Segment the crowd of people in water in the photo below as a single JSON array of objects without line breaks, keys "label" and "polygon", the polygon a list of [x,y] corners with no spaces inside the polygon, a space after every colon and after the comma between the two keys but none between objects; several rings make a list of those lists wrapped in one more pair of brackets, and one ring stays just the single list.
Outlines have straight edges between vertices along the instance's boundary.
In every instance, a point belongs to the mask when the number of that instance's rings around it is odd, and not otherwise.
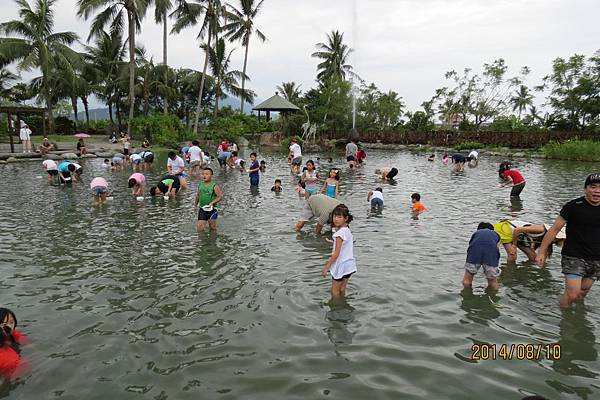
[{"label": "crowd of people in water", "polygon": [[[481,271],[486,277],[488,290],[498,290],[500,273],[500,247],[504,248],[508,262],[515,262],[519,250],[531,261],[544,268],[547,255],[551,253],[554,245],[562,246],[562,272],[565,278],[565,289],[560,298],[560,306],[566,307],[584,298],[600,275],[600,172],[588,175],[584,182],[584,196],[578,197],[564,205],[554,223],[533,223],[512,219],[479,223],[469,242],[462,282],[465,288],[472,286],[475,275]],[[213,156],[200,148],[198,140],[169,153],[165,175],[147,189],[144,172],[152,170],[155,157],[146,140],[139,152],[133,152],[129,137],[123,137],[123,150],[102,161],[102,168],[107,172],[133,170],[126,183],[136,201],[143,201],[147,193],[150,197],[162,196],[166,201],[176,198],[179,192],[189,188],[189,177],[200,177],[193,204],[197,219],[197,232],[217,229],[218,206],[225,194],[214,179]],[[287,160],[292,176],[297,178],[296,192],[307,201],[294,229],[300,231],[308,221],[315,220],[315,233],[320,235],[325,226],[332,225],[332,253],[322,271],[323,276],[331,276],[331,293],[333,297],[343,297],[350,278],[357,270],[350,227],[353,217],[348,207],[340,201],[340,168],[330,168],[324,180],[318,175],[314,160],[303,161],[302,149],[297,139],[291,138]],[[247,173],[251,187],[259,187],[261,173],[267,169],[265,161],[259,161],[256,153],[252,152],[247,160],[240,158],[238,146],[223,139],[216,151],[217,168],[236,170]],[[0,373],[18,365],[18,348],[25,338],[16,330],[17,318],[10,310],[0,308]],[[47,173],[49,183],[67,186],[82,180],[83,166],[67,159],[59,163],[46,158],[42,164]],[[366,194],[372,210],[384,208],[384,183],[393,182],[399,172],[396,167],[390,166],[374,170],[379,184]],[[507,160],[498,166],[499,186],[511,188],[510,197],[519,197],[525,187],[525,177]],[[465,165],[474,168],[479,164],[479,151],[473,150],[467,155],[445,153],[441,159],[442,166],[451,163],[453,173],[464,173]],[[364,168],[367,152],[353,139],[345,146],[345,161],[349,169]],[[110,188],[105,176],[95,176],[89,182],[94,205],[108,204],[110,198]],[[411,195],[412,211],[416,216],[428,211],[417,192]],[[281,179],[276,179],[270,191],[278,193],[283,190]],[[85,145],[80,140],[79,152],[85,153]],[[431,154],[426,160],[436,162],[436,154]]]}]

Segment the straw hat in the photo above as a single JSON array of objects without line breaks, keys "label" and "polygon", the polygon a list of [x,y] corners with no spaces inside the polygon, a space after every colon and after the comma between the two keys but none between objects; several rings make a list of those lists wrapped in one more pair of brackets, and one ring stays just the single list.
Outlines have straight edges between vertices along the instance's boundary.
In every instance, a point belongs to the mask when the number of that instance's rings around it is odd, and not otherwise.
[{"label": "straw hat", "polygon": [[[555,240],[565,240],[566,238],[566,228],[564,225],[563,227],[557,234],[555,238]],[[545,229],[548,231],[553,226],[550,224],[544,224]]]}]

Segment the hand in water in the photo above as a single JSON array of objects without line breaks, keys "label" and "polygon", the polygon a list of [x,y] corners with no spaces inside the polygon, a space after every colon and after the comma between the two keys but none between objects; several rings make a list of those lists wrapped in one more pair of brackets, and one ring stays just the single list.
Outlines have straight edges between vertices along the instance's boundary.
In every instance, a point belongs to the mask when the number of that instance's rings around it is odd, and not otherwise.
[{"label": "hand in water", "polygon": [[541,268],[544,268],[545,266],[546,257],[545,254],[537,254],[535,259],[535,263]]},{"label": "hand in water", "polygon": [[325,267],[324,267],[322,272],[322,276],[325,277],[327,276],[329,270],[327,266]]}]

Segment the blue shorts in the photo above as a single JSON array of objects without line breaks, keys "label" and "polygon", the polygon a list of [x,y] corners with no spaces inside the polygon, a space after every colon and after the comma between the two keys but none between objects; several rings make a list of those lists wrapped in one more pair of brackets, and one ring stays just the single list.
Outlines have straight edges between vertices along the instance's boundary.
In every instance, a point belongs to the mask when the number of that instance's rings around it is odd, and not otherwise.
[{"label": "blue shorts", "polygon": [[185,172],[181,172],[175,175],[176,176],[184,178],[187,178],[188,176]]},{"label": "blue shorts", "polygon": [[96,187],[92,188],[92,191],[95,196],[99,196],[108,192],[107,187],[101,186]]},{"label": "blue shorts", "polygon": [[133,164],[138,165],[142,163],[143,159],[139,158],[141,159],[137,159],[133,161]]},{"label": "blue shorts", "polygon": [[206,211],[201,208],[200,208],[198,212],[198,220],[206,221],[209,220],[215,220],[218,218],[218,214],[217,210],[213,208],[211,211]]},{"label": "blue shorts", "polygon": [[305,189],[305,191],[312,195],[312,194],[316,194],[319,193],[319,189]]},{"label": "blue shorts", "polygon": [[250,182],[251,186],[258,186],[259,184],[259,176],[257,175],[255,176],[250,176]]},{"label": "blue shorts", "polygon": [[384,203],[382,199],[378,198],[374,198],[372,199],[371,200],[371,207],[375,208],[378,207],[383,207]]}]

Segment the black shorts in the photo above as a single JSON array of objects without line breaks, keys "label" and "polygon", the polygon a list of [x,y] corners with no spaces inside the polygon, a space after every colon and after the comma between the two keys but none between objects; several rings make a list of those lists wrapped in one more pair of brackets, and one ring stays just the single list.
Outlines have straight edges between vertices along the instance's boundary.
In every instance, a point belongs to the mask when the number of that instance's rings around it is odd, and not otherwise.
[{"label": "black shorts", "polygon": [[47,171],[48,175],[53,176],[57,176],[58,174],[58,170],[49,170]]},{"label": "black shorts", "polygon": [[152,164],[154,160],[154,156],[153,154],[149,154],[144,157],[144,162],[147,163]]},{"label": "black shorts", "polygon": [[352,155],[348,155],[346,159],[348,161],[346,162],[354,161],[356,160],[354,156]]},{"label": "black shorts", "polygon": [[334,281],[340,282],[346,279],[349,279],[354,273],[353,271],[352,273],[345,275],[342,277],[338,279],[332,278]]},{"label": "black shorts", "polygon": [[125,156],[129,155],[129,149],[123,149],[123,153]]},{"label": "black shorts", "polygon": [[200,208],[198,212],[198,220],[206,221],[211,220],[216,220],[218,216],[218,214],[217,210],[213,208],[211,211],[206,211],[201,208]]}]

